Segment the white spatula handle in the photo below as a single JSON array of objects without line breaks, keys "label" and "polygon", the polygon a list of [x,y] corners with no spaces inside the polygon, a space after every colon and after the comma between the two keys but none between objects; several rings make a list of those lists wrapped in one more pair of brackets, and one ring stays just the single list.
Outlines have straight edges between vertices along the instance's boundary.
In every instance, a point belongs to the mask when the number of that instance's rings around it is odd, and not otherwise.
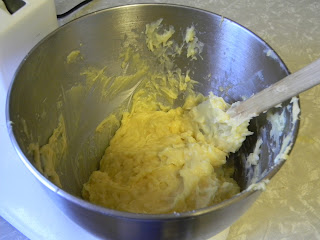
[{"label": "white spatula handle", "polygon": [[229,115],[232,117],[238,117],[242,120],[248,119],[265,111],[276,105],[301,93],[315,86],[320,83],[320,58],[309,65],[294,73],[286,77],[274,84],[258,93],[254,95],[248,99],[242,102],[237,105],[233,105],[228,111]]}]

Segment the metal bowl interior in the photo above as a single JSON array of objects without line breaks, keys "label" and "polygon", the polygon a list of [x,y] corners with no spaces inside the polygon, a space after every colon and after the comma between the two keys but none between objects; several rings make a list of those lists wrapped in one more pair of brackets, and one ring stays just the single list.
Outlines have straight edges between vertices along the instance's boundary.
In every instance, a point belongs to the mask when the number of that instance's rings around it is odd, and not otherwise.
[{"label": "metal bowl interior", "polygon": [[[176,60],[176,64],[184,71],[191,68],[190,77],[200,83],[195,89],[205,95],[211,91],[216,95],[223,97],[229,103],[241,100],[269,86],[290,73],[280,58],[269,45],[253,33],[233,21],[203,10],[180,6],[163,4],[140,4],[107,9],[82,17],[61,27],[43,40],[25,58],[17,72],[9,92],[7,104],[7,121],[14,123],[9,126],[9,132],[14,145],[25,164],[42,183],[57,204],[75,221],[99,236],[115,238],[137,238],[159,235],[159,238],[187,238],[210,237],[229,226],[248,209],[260,192],[245,190],[254,180],[258,182],[271,177],[278,171],[283,163],[278,157],[282,149],[293,146],[297,133],[299,124],[293,113],[293,103],[288,101],[252,120],[249,128],[254,134],[246,139],[239,152],[229,157],[229,164],[235,164],[236,169],[234,177],[243,191],[229,200],[217,205],[189,212],[178,214],[153,215],[125,213],[103,208],[86,202],[80,198],[82,186],[87,180],[92,171],[97,169],[101,157],[108,142],[102,147],[93,151],[88,151],[87,146],[101,140],[90,138],[96,127],[114,108],[112,101],[101,101],[97,98],[85,97],[74,102],[63,102],[63,105],[71,105],[64,112],[68,123],[70,147],[68,155],[56,170],[61,180],[62,189],[58,188],[36,170],[32,154],[27,150],[30,143],[37,142],[41,145],[45,144],[58,124],[61,109],[57,105],[64,93],[84,79],[79,73],[81,69],[90,66],[101,68],[106,66],[115,76],[121,72],[121,61],[118,56],[124,39],[131,39],[138,33],[144,32],[146,24],[162,18],[165,26],[173,25],[176,30],[176,41],[184,33],[180,30],[191,26],[195,26],[199,40],[204,43],[202,58],[196,61]],[[271,115],[277,117],[283,116],[285,126],[276,141],[271,135],[272,124],[267,117]],[[246,159],[254,150],[258,137],[263,139],[258,165],[246,167]],[[80,50],[84,60],[71,65],[66,62],[67,57],[73,50]],[[132,229],[134,233],[123,232],[123,228]],[[141,230],[149,227],[150,232]],[[80,153],[85,157],[78,159]]]}]

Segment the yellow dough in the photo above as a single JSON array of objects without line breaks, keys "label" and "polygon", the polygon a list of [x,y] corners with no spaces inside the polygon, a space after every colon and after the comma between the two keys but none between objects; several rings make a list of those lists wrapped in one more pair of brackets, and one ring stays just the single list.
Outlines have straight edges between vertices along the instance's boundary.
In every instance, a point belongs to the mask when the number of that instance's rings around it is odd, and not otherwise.
[{"label": "yellow dough", "polygon": [[88,183],[84,184],[83,197],[93,203],[117,210],[140,213],[165,213],[186,211],[208,206],[228,198],[239,192],[239,188],[235,181],[230,178],[230,172],[222,170],[229,152],[236,152],[249,132],[247,128],[248,123],[244,123],[239,126],[225,111],[230,107],[223,99],[210,94],[208,99],[197,105],[204,97],[192,96],[187,99],[185,106],[167,111],[155,110],[150,110],[147,102],[143,102],[138,98],[134,99],[134,104],[146,105],[136,111],[134,107],[132,112],[124,114],[120,127],[111,141],[100,163],[100,169],[92,173]]}]

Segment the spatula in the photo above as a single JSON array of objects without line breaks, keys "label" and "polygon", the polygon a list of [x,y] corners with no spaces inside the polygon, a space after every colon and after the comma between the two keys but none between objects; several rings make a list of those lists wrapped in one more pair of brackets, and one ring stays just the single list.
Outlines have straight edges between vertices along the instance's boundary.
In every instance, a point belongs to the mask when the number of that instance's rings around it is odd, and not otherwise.
[{"label": "spatula", "polygon": [[281,103],[286,100],[291,98],[319,84],[320,84],[320,58],[309,65],[294,73],[284,78],[276,83],[261,91],[244,101],[233,104],[227,112],[231,117],[236,118],[240,122],[242,122],[260,114],[261,113]]}]

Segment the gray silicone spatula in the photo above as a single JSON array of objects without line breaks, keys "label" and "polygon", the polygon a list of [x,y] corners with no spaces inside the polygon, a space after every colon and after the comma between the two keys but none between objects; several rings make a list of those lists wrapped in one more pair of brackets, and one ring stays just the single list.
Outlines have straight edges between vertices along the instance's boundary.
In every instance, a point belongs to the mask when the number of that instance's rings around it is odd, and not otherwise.
[{"label": "gray silicone spatula", "polygon": [[319,84],[320,84],[320,58],[309,65],[294,73],[284,78],[276,83],[261,91],[244,101],[232,105],[227,112],[230,116],[236,118],[241,122],[249,119],[281,103],[286,100],[291,98]]}]

